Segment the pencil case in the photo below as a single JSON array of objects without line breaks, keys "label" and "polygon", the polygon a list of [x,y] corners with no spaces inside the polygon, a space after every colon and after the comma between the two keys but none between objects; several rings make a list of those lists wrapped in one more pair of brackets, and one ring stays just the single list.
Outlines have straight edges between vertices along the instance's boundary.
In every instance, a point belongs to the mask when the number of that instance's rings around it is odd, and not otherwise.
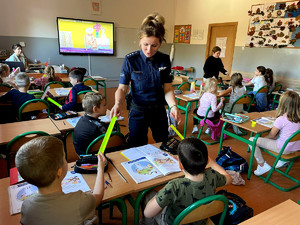
[{"label": "pencil case", "polygon": [[[81,158],[77,160],[76,161],[74,167],[74,171],[77,173],[86,174],[90,174],[97,173],[97,171],[98,159],[96,155],[84,155],[79,157]],[[104,172],[107,171],[108,167],[108,163],[107,160],[104,168]]]},{"label": "pencil case", "polygon": [[54,114],[51,114],[50,117],[55,120],[67,119],[68,118],[77,117],[78,115],[79,114],[75,111],[65,111],[67,112],[62,112]]}]

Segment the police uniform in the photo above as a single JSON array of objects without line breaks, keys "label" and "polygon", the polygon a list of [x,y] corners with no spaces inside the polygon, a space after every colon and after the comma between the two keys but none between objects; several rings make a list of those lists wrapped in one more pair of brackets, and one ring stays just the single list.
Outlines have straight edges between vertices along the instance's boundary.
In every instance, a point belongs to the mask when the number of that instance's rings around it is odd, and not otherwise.
[{"label": "police uniform", "polygon": [[168,122],[165,107],[166,102],[163,87],[164,83],[171,83],[172,81],[170,60],[168,55],[158,52],[152,58],[147,58],[141,50],[129,54],[125,57],[120,77],[119,84],[131,85],[131,90],[132,100],[129,115],[129,123],[130,141],[133,146],[147,145],[148,141],[147,135],[149,126],[151,128],[153,137],[156,142],[165,141],[168,137]]}]

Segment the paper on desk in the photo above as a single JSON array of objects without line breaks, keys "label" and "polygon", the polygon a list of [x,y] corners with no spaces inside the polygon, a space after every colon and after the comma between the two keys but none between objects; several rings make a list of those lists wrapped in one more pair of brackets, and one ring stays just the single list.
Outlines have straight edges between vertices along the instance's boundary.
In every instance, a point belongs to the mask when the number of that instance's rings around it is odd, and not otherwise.
[{"label": "paper on desk", "polygon": [[64,88],[54,88],[57,95],[62,96],[68,96],[69,92],[69,90]]},{"label": "paper on desk", "polygon": [[[111,121],[110,116],[111,115],[107,115],[98,117],[100,120],[100,121],[105,123],[106,122],[110,122]],[[117,121],[122,120],[124,120],[124,117],[120,116],[117,118]]]},{"label": "paper on desk", "polygon": [[199,99],[200,95],[199,93],[193,93],[184,95],[182,96],[186,97],[193,99]]},{"label": "paper on desk", "polygon": [[70,118],[66,120],[68,123],[74,127],[75,127],[77,123],[82,116],[77,117],[71,118]]}]

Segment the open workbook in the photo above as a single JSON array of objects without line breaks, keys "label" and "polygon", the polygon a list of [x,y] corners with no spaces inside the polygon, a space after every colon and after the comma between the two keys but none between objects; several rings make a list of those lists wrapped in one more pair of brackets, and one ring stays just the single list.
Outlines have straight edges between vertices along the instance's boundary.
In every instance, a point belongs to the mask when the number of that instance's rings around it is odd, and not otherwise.
[{"label": "open workbook", "polygon": [[[21,210],[22,204],[24,200],[38,194],[38,189],[37,187],[26,182],[25,182],[14,185],[13,185],[8,188],[10,204],[10,214],[12,215],[20,212]],[[80,190],[84,192],[91,191],[91,190],[84,179],[82,175],[77,173],[73,173],[69,171],[64,179],[63,178],[62,185],[62,191],[66,194],[71,192],[75,192]]]},{"label": "open workbook", "polygon": [[129,149],[121,152],[124,157],[131,161],[121,163],[122,165],[136,183],[140,183],[162,176],[181,171],[178,165],[178,161],[173,157],[167,153],[160,150],[152,145],[148,144],[148,145],[138,147]]},{"label": "open workbook", "polygon": [[267,127],[272,128],[274,123],[276,119],[277,118],[271,117],[259,117],[261,118],[254,119],[251,121],[256,121],[256,123]]}]

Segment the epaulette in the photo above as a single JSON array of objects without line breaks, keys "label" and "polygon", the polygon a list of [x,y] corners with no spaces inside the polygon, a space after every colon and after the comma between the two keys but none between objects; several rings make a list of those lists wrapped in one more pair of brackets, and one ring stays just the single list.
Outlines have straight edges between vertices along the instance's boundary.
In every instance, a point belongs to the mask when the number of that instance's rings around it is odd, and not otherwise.
[{"label": "epaulette", "polygon": [[140,54],[140,53],[139,49],[138,51],[132,52],[126,55],[127,58],[130,58],[136,56]]}]

